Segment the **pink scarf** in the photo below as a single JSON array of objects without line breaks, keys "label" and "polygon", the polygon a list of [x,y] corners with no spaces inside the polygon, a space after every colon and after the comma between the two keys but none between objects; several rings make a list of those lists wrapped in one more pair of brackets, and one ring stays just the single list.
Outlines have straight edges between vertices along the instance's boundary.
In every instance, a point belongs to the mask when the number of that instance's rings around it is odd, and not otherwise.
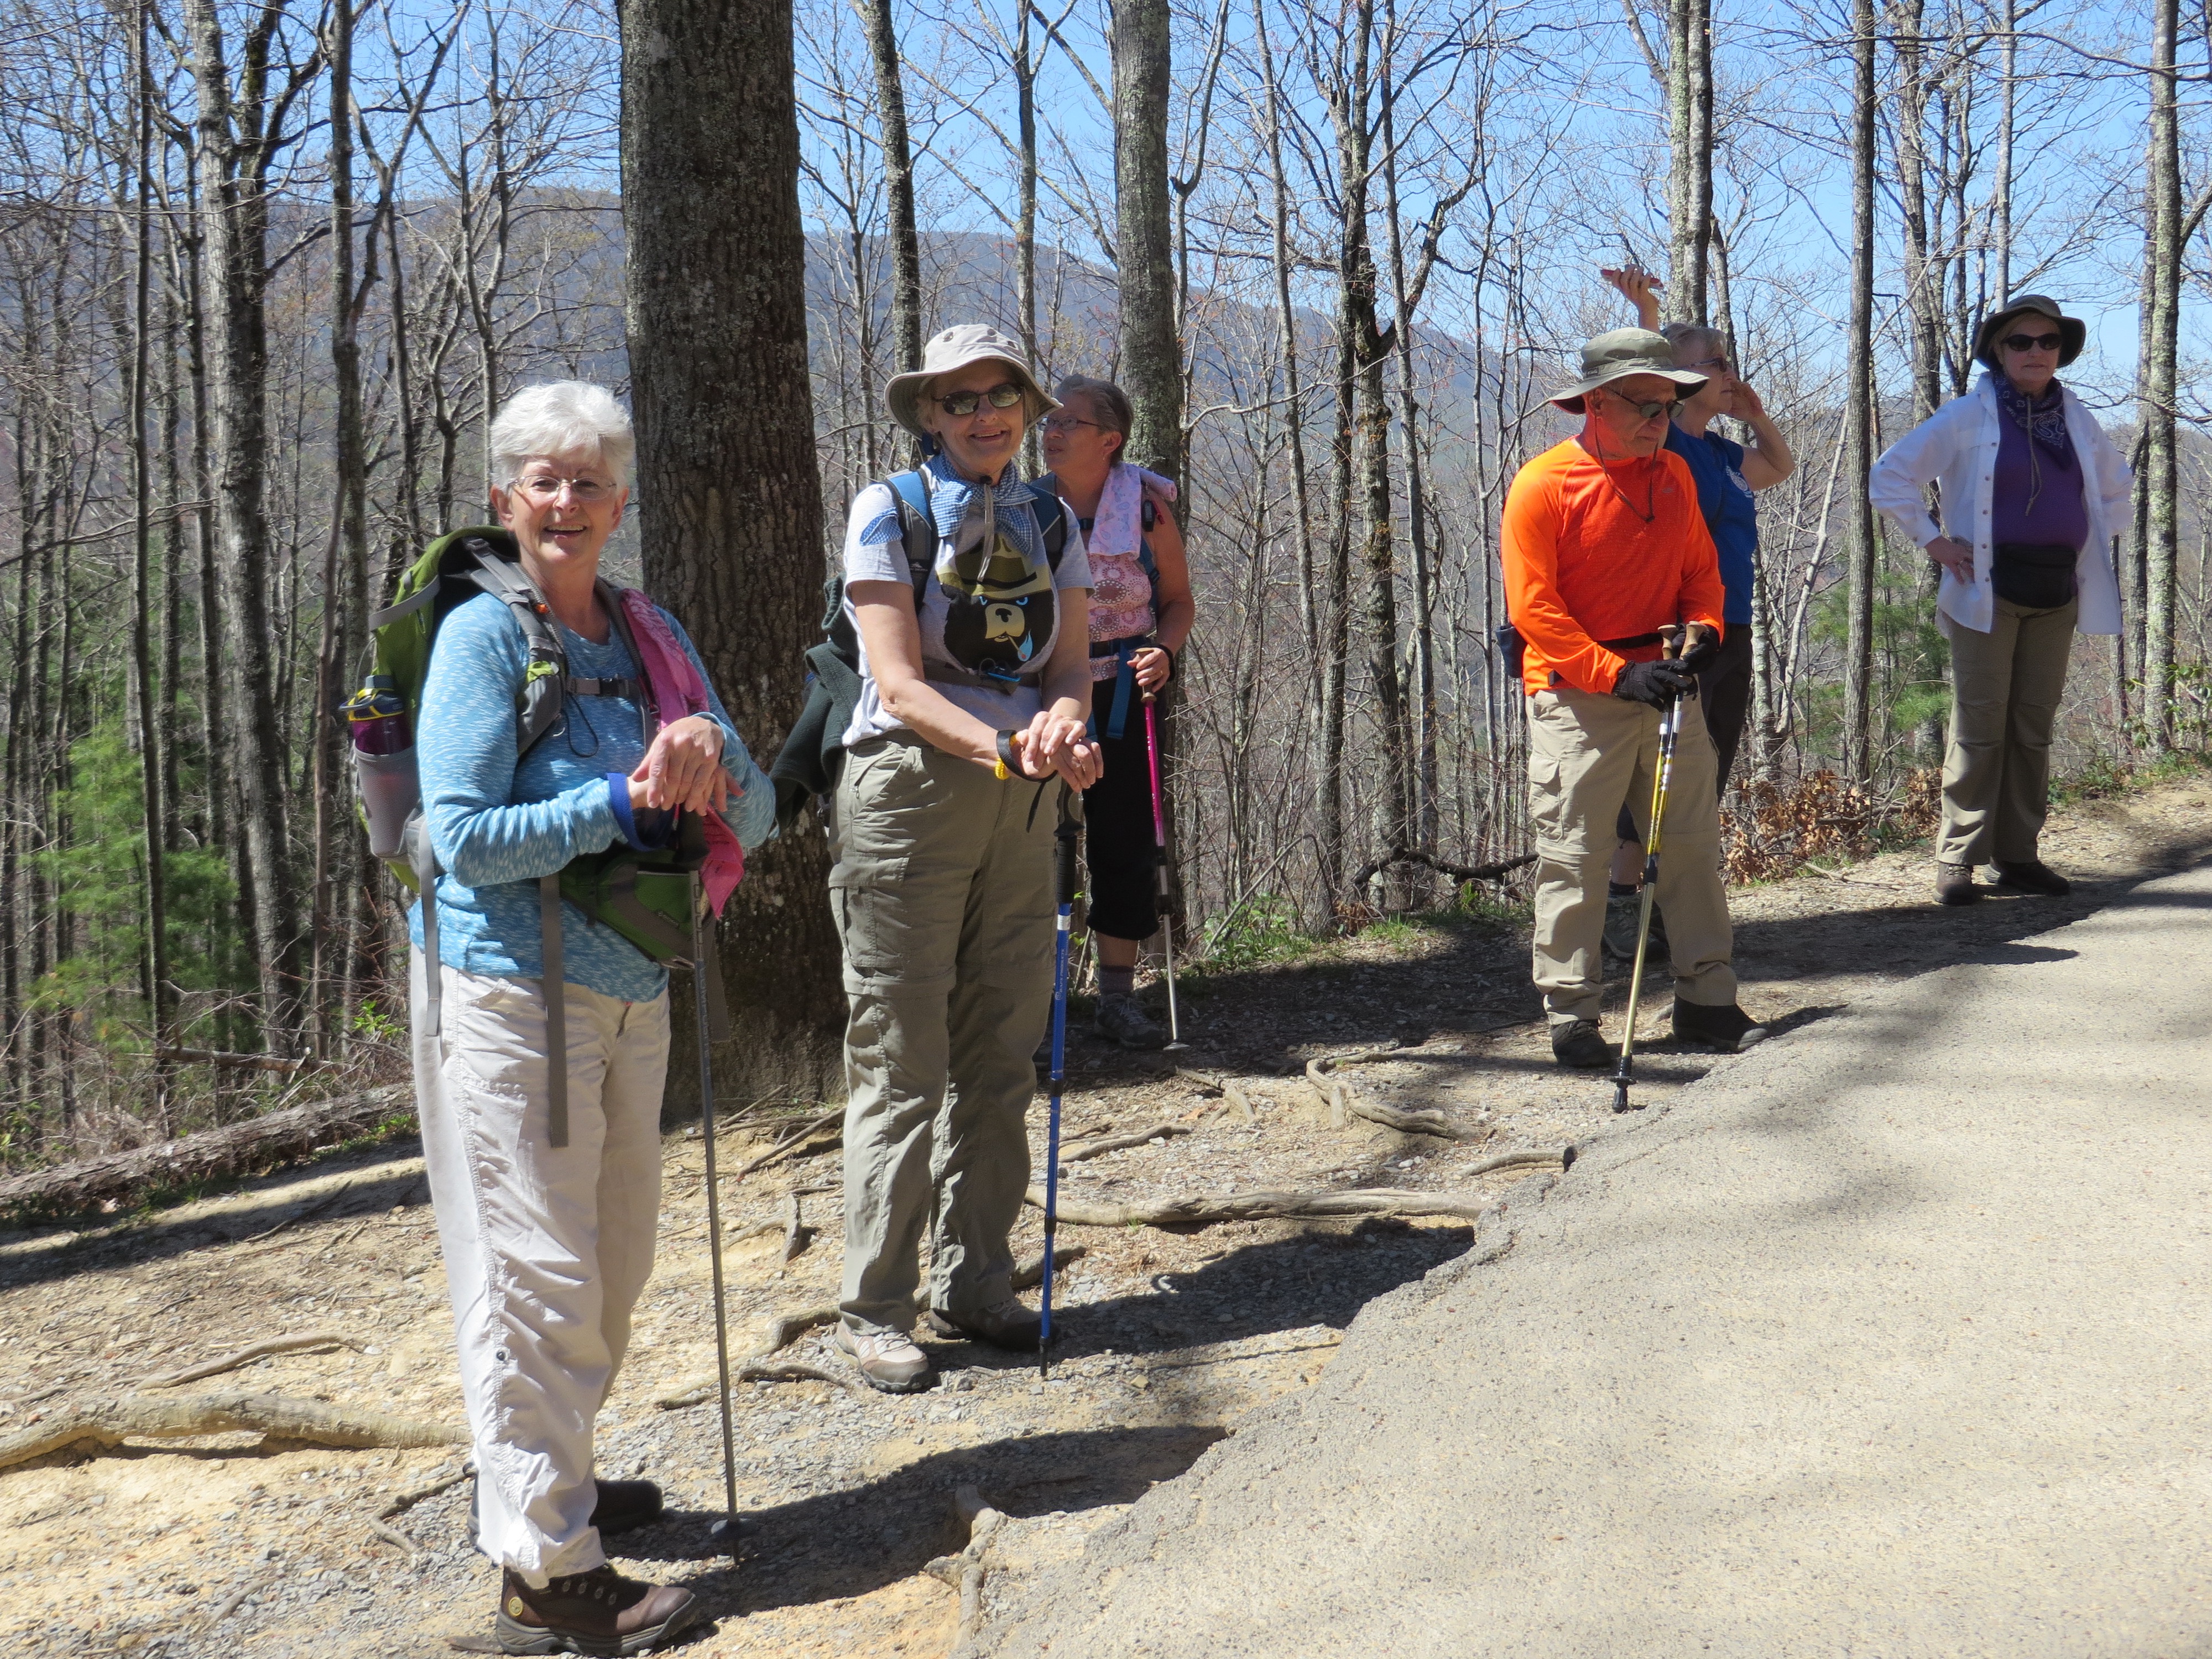
[{"label": "pink scarf", "polygon": [[[692,659],[652,601],[638,590],[621,589],[618,596],[641,660],[639,668],[650,687],[661,729],[678,720],[709,712],[710,703],[706,685]],[[702,878],[712,910],[719,917],[729,896],[744,877],[743,846],[718,812],[709,811],[704,817],[708,852]]]}]

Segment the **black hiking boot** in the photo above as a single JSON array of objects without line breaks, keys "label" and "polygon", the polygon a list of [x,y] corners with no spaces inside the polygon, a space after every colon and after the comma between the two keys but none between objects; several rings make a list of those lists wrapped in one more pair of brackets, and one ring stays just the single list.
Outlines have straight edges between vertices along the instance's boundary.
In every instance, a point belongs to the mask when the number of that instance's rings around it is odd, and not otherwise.
[{"label": "black hiking boot", "polygon": [[[660,1519],[665,1512],[664,1495],[658,1485],[647,1480],[598,1480],[591,1524],[604,1534],[617,1534],[649,1525]],[[471,1547],[479,1547],[479,1523],[476,1483],[471,1481],[471,1499],[465,1527]]]},{"label": "black hiking boot", "polygon": [[1737,1053],[1755,1044],[1767,1036],[1767,1029],[1757,1024],[1735,1004],[1715,1006],[1692,1004],[1677,997],[1674,1006],[1673,1031],[1675,1040],[1727,1053]]},{"label": "black hiking boot", "polygon": [[1618,1058],[1617,1049],[1603,1039],[1599,1024],[1587,1018],[1553,1023],[1551,1027],[1551,1041],[1555,1060],[1562,1066],[1580,1069],[1599,1069],[1614,1065]]},{"label": "black hiking boot", "polygon": [[2070,884],[2039,860],[2022,862],[1997,861],[1998,885],[2010,891],[2038,896],[2064,896],[2070,895]]},{"label": "black hiking boot", "polygon": [[1979,902],[1984,890],[1975,884],[1973,866],[1968,864],[1938,862],[1936,878],[1936,891],[1939,903],[1948,906],[1962,906]]},{"label": "black hiking boot", "polygon": [[703,1619],[704,1608],[692,1592],[678,1586],[653,1584],[624,1577],[608,1565],[588,1572],[553,1578],[544,1589],[532,1589],[512,1570],[504,1572],[495,1630],[500,1652],[508,1655],[554,1655],[630,1656],[655,1650]]}]

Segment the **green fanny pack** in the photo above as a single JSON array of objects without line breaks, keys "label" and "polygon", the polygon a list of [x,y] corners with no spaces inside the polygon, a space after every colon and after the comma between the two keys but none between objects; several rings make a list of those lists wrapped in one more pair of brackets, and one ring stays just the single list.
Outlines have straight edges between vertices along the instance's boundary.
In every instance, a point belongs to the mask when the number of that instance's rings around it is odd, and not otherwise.
[{"label": "green fanny pack", "polygon": [[692,966],[694,875],[705,866],[708,852],[703,822],[697,813],[681,813],[676,845],[642,852],[624,846],[574,860],[559,873],[561,896],[596,922],[610,927],[653,960],[665,965]]}]

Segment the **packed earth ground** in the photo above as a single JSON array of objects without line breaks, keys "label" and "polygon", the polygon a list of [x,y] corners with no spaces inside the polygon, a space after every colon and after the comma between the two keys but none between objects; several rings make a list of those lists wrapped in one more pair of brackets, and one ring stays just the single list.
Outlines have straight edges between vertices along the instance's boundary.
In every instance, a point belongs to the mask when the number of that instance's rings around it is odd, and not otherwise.
[{"label": "packed earth ground", "polygon": [[[896,1398],[860,1389],[813,1326],[786,1342],[735,1395],[740,1532],[734,1561],[708,1542],[722,1500],[719,1421],[696,1384],[714,1370],[701,1141],[696,1130],[669,1137],[659,1264],[601,1426],[602,1472],[660,1480],[672,1509],[661,1525],[612,1540],[623,1571],[693,1584],[717,1619],[685,1651],[702,1655],[944,1656],[961,1636],[959,1494],[1005,1513],[991,1553],[994,1573],[1079,1552],[1088,1531],[1188,1465],[1253,1408],[1314,1382],[1364,1303],[1470,1248],[1469,1216],[1242,1221],[1179,1231],[1139,1225],[1065,1227],[1054,1316],[1065,1334],[1050,1370],[967,1344],[933,1344],[941,1380],[930,1392]],[[1389,925],[1297,957],[1185,981],[1186,1054],[1139,1054],[1073,1043],[1067,1138],[1136,1143],[1066,1164],[1070,1200],[1127,1206],[1270,1191],[1386,1188],[1494,1203],[1612,1117],[1610,1085],[1553,1067],[1527,972],[1526,928],[1505,913]],[[303,1659],[436,1653],[489,1633],[497,1575],[469,1546],[458,1449],[330,1449],[240,1433],[54,1453],[0,1474],[0,1640],[42,1655],[154,1654]],[[0,1234],[0,1437],[165,1373],[289,1334],[330,1332],[334,1340],[268,1357],[202,1385],[316,1400],[452,1426],[461,1421],[438,1249],[417,1146],[398,1139],[95,1226]],[[1746,1008],[1782,1030],[1822,1019],[1875,988],[2008,947],[2094,910],[2142,878],[2196,861],[2212,844],[2212,779],[2195,772],[2130,792],[2068,801],[2055,811],[2045,856],[2078,883],[2069,900],[1996,897],[1963,911],[1931,904],[1925,852],[1899,852],[1733,892]],[[721,1133],[732,1352],[753,1352],[774,1319],[820,1309],[835,1297],[840,1229],[834,1125],[818,1125],[750,1174],[808,1115],[757,1109]],[[1459,1138],[1404,1133],[1331,1107],[1306,1071],[1314,1059],[1386,1051],[1338,1073],[1369,1107],[1437,1113]],[[1664,995],[1647,1000],[1644,1097],[1656,1100],[1731,1061],[1670,1044]],[[1016,1237],[1024,1260],[1042,1242],[1034,1208]]]}]

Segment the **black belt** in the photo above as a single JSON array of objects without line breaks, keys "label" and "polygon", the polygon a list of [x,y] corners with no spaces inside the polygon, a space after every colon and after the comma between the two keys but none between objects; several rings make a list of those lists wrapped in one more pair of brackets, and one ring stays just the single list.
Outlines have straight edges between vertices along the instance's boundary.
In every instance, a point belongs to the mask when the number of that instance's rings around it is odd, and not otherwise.
[{"label": "black belt", "polygon": [[1596,641],[1601,647],[1616,652],[1620,652],[1666,643],[1664,635],[1656,630],[1633,636],[1620,639]]},{"label": "black belt", "polygon": [[1148,647],[1154,647],[1154,640],[1152,635],[1126,636],[1111,640],[1091,641],[1088,655],[1094,659],[1116,656],[1125,644],[1135,643]]}]

